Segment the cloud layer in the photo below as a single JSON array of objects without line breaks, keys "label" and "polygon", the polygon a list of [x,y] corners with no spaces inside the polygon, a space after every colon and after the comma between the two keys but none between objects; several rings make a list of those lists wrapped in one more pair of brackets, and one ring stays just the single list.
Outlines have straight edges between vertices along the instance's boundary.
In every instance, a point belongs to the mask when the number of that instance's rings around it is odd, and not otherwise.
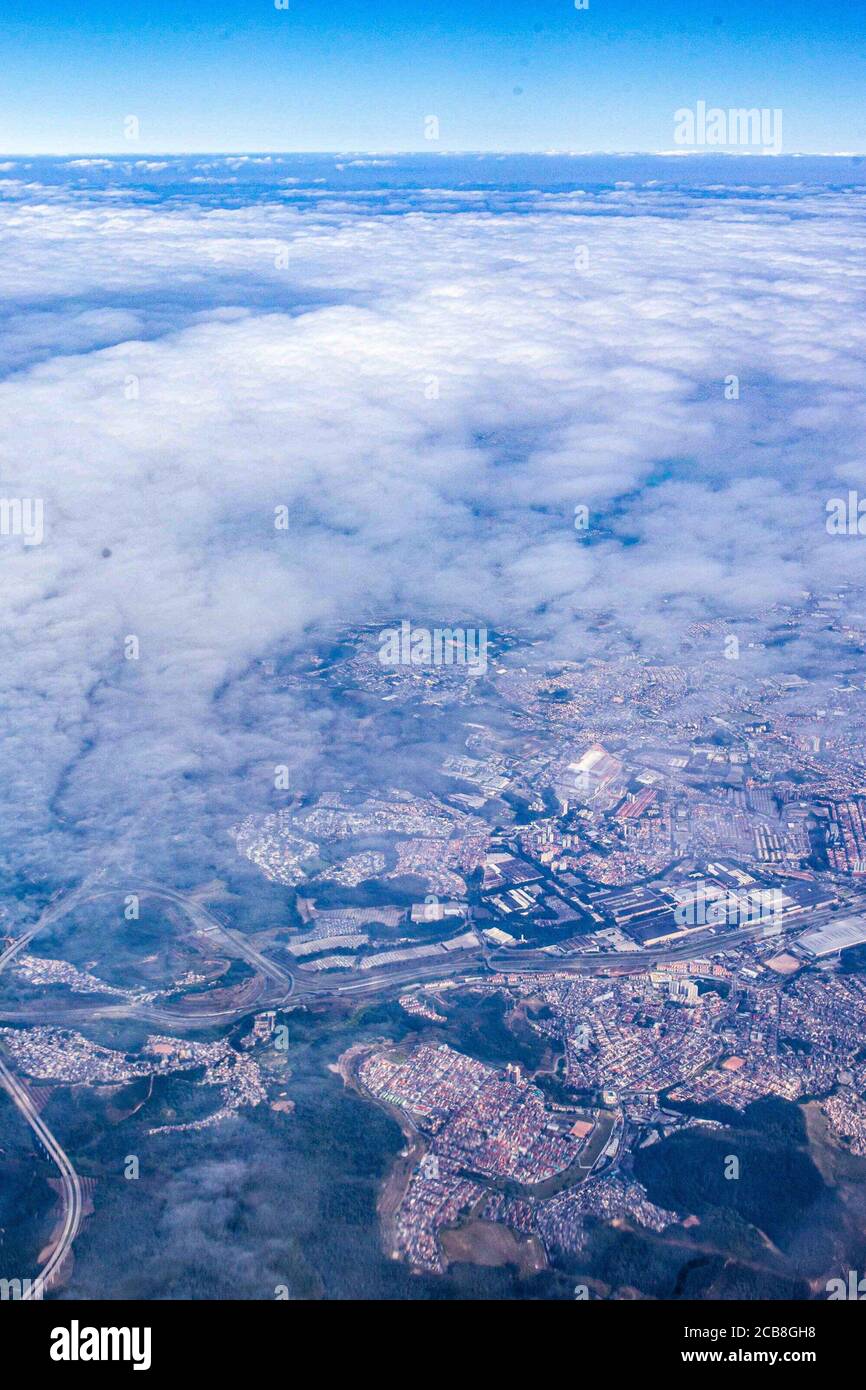
[{"label": "cloud layer", "polygon": [[[193,182],[169,196],[143,198],[136,188],[30,184],[10,169],[0,280],[8,315],[0,358],[0,464],[3,496],[45,499],[45,543],[0,536],[5,605],[2,665],[4,858],[10,869],[42,874],[110,847],[135,859],[151,841],[179,844],[196,816],[242,804],[241,789],[278,761],[315,769],[323,735],[303,705],[273,701],[254,663],[300,646],[317,627],[378,615],[515,626],[564,656],[588,650],[595,614],[607,611],[649,651],[668,651],[694,618],[752,613],[863,573],[857,539],[826,535],[825,500],[866,483],[860,458],[864,419],[864,228],[860,195],[817,187],[784,190],[609,187],[600,191],[498,190],[496,207],[471,189],[363,193],[286,183],[222,200]],[[574,530],[575,506],[589,507],[589,531]],[[726,400],[725,378],[739,378],[739,398]],[[127,637],[138,638],[139,659],[124,659]],[[275,529],[275,509],[285,507],[289,525]]]}]

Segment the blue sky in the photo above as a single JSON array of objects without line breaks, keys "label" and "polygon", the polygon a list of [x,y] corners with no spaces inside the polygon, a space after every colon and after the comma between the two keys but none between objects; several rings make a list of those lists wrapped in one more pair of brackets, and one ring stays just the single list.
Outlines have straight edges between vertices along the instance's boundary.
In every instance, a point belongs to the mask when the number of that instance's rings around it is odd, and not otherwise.
[{"label": "blue sky", "polygon": [[[0,95],[0,150],[9,153],[105,153],[210,151],[598,150],[602,151],[673,149],[674,111],[702,100],[711,106],[781,108],[786,152],[866,152],[866,110],[862,98],[866,76],[866,17],[860,7],[817,2],[725,0],[589,0],[589,10],[577,11],[572,0],[339,0],[289,0],[289,10],[277,10],[272,0],[82,0],[70,7],[50,0],[10,0],[0,37],[4,81]],[[425,117],[439,117],[439,141],[425,140]],[[138,141],[126,139],[123,122],[132,114],[139,119]]]}]

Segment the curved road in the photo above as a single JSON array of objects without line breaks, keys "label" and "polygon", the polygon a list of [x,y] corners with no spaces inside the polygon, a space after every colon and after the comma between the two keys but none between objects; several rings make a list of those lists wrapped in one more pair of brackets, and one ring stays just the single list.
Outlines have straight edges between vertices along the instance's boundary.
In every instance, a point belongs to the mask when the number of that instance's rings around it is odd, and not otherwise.
[{"label": "curved road", "polygon": [[[57,1272],[62,1266],[81,1227],[83,1208],[81,1181],[70,1159],[34,1106],[28,1093],[0,1056],[0,1083],[57,1167],[61,1181],[63,1220],[60,1235],[49,1258],[35,1280],[24,1287],[21,1300],[41,1300]],[[0,972],[44,926],[64,914],[77,904],[86,892],[89,880],[59,902],[52,900],[32,927],[13,942],[0,956]]]},{"label": "curved road", "polygon": [[[386,974],[353,972],[339,984],[301,972],[301,979],[276,965],[240,934],[223,925],[194,897],[160,885],[146,883],[137,890],[144,895],[160,897],[183,908],[198,929],[219,937],[281,992],[267,1002],[278,1007],[293,995],[317,997],[388,988],[469,969],[479,969],[499,973],[571,972],[593,974],[617,967],[627,969],[702,955],[712,955],[767,932],[764,924],[752,924],[709,939],[699,930],[685,943],[634,953],[609,953],[567,959],[547,956],[538,951],[483,950],[481,960],[459,962],[453,959],[411,963]],[[40,1299],[64,1261],[80,1229],[82,1218],[82,1193],[80,1180],[68,1156],[34,1107],[28,1093],[0,1057],[0,1085],[6,1091],[56,1165],[61,1177],[63,1204],[62,1232],[45,1266],[23,1297]],[[192,1016],[140,1005],[100,1005],[78,1012],[90,1017],[133,1015],[166,1025],[183,1024],[186,1028],[227,1021],[252,1011],[248,1006]],[[37,922],[0,954],[0,972],[42,929],[84,901],[124,891],[115,887],[92,888],[93,878],[60,900],[51,900]],[[0,1018],[33,1018],[33,1012],[0,1013]],[[826,915],[820,909],[808,919],[813,923]],[[798,914],[796,926],[806,925]],[[251,1009],[262,1007],[260,999]],[[863,910],[866,900],[856,904]]]},{"label": "curved road", "polygon": [[[83,1198],[81,1181],[69,1157],[35,1107],[28,1092],[0,1056],[0,1086],[5,1090],[56,1166],[60,1175],[62,1200],[62,1227],[51,1254],[36,1279],[24,1288],[21,1300],[41,1300],[66,1259],[81,1228],[83,1212]],[[291,994],[294,980],[242,938],[223,926],[201,905],[181,894],[156,886],[148,886],[144,892],[173,901],[184,907],[190,917],[201,929],[221,934],[233,948],[272,982],[283,989],[285,999]],[[117,891],[106,889],[92,890],[89,880],[62,899],[51,901],[35,923],[0,954],[0,973],[43,928],[66,914],[82,902]],[[152,1010],[161,1022],[190,1022],[183,1017],[166,1011]],[[198,1016],[197,1022],[225,1021],[234,1011]],[[126,1012],[121,1006],[117,1011]]]},{"label": "curved road", "polygon": [[60,1235],[48,1260],[34,1282],[24,1288],[22,1300],[40,1300],[65,1260],[80,1229],[83,1209],[81,1182],[69,1158],[35,1108],[27,1092],[0,1058],[0,1085],[5,1089],[56,1165],[61,1176],[63,1205],[63,1224]]}]

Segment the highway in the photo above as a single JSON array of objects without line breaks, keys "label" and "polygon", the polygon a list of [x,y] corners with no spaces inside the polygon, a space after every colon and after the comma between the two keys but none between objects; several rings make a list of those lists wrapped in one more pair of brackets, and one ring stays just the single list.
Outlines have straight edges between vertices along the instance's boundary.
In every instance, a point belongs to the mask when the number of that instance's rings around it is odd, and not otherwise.
[{"label": "highway", "polygon": [[189,895],[155,884],[144,884],[139,890],[141,894],[164,899],[182,907],[196,927],[206,934],[219,936],[232,951],[243,958],[279,988],[291,993],[293,982],[292,976],[262,954],[241,934],[225,926],[197,900]]},{"label": "highway", "polygon": [[45,1290],[49,1288],[56,1272],[61,1268],[81,1227],[83,1205],[80,1179],[67,1155],[35,1108],[28,1093],[0,1057],[0,1083],[58,1168],[62,1186],[63,1222],[60,1235],[46,1263],[35,1280],[24,1288],[22,1300],[40,1300]]},{"label": "highway", "polygon": [[[227,928],[192,896],[158,884],[143,884],[135,891],[171,902],[182,908],[196,929],[209,936],[218,936],[229,953],[242,958],[267,982],[261,995],[254,1002],[196,1013],[162,1007],[157,1004],[115,1003],[84,1006],[64,1009],[64,1022],[128,1017],[169,1029],[193,1030],[227,1024],[266,1007],[280,1007],[292,1000],[325,1000],[355,994],[366,996],[401,988],[407,985],[473,973],[529,974],[544,973],[595,975],[614,970],[636,970],[717,954],[762,937],[777,936],[781,947],[785,936],[831,919],[835,914],[827,909],[793,915],[776,926],[760,920],[738,927],[693,930],[685,941],[632,952],[611,952],[561,956],[531,949],[488,947],[413,961],[379,971],[350,970],[326,975],[298,967],[292,974],[269,959],[240,933]],[[85,901],[132,891],[126,886],[91,888],[85,884],[61,902],[50,904],[38,922],[0,956],[0,967],[44,926]],[[0,1011],[0,1021],[58,1023],[56,1013],[48,1006],[35,1004]],[[845,909],[866,912],[866,895],[853,895]]]},{"label": "highway", "polygon": [[99,873],[87,879],[77,888],[59,900],[54,896],[45,908],[36,922],[13,941],[0,955],[0,973],[16,955],[23,951],[33,938],[47,926],[66,915],[80,903],[99,894],[90,892],[90,884],[102,875]]},{"label": "highway", "polygon": [[[113,1003],[63,1009],[64,1021],[79,1021],[131,1017],[161,1027],[191,1027],[224,1024],[265,1007],[286,1003],[294,992],[295,978],[265,956],[247,939],[224,925],[193,897],[161,885],[148,883],[136,886],[137,895],[160,898],[181,907],[197,930],[206,935],[219,937],[231,955],[244,959],[271,986],[268,995],[240,1008],[228,1007],[194,1014],[153,1004]],[[37,921],[0,954],[0,971],[44,928],[84,903],[102,898],[128,894],[132,891],[128,886],[90,888],[91,879],[59,902],[53,900]],[[0,1021],[14,1022],[57,1023],[56,1011],[51,1005],[43,1006],[36,1004],[23,1009],[0,1010]]]},{"label": "highway", "polygon": [[[548,955],[541,951],[479,947],[478,951],[425,959],[384,972],[351,972],[337,980],[301,970],[294,975],[273,963],[240,934],[227,928],[193,897],[159,884],[140,885],[138,892],[180,905],[198,931],[219,937],[232,954],[245,959],[266,982],[262,996],[247,1004],[195,1015],[147,1004],[121,1003],[91,1005],[63,1010],[63,1022],[90,1021],[115,1017],[134,1017],[163,1027],[191,1029],[229,1023],[261,1008],[285,1005],[291,998],[327,1000],[355,992],[365,996],[428,980],[483,973],[568,973],[594,975],[608,971],[646,968],[679,960],[715,955],[762,936],[778,936],[780,943],[790,930],[802,930],[834,916],[828,910],[796,915],[777,927],[758,921],[739,928],[694,931],[685,942],[639,951],[564,956]],[[36,1110],[26,1090],[0,1056],[0,1083],[57,1167],[61,1179],[63,1219],[60,1235],[44,1268],[22,1296],[40,1299],[66,1258],[82,1224],[82,1193],[80,1180],[67,1154]],[[92,878],[61,900],[52,899],[37,921],[0,954],[0,973],[43,928],[88,900],[130,891],[121,887],[92,887]],[[58,1024],[56,1008],[33,1006],[0,1012],[1,1020]],[[854,894],[847,904],[849,910],[866,911],[866,896]]]},{"label": "highway", "polygon": [[[542,951],[505,948],[488,951],[471,960],[469,952],[409,963],[385,975],[372,972],[342,971],[340,983],[324,978],[295,977],[294,997],[337,995],[353,992],[374,992],[378,989],[465,973],[471,969],[498,974],[519,974],[548,973],[589,975],[602,974],[612,970],[634,970],[651,968],[678,961],[714,956],[756,939],[773,937],[779,940],[780,950],[786,934],[803,931],[837,915],[823,909],[806,915],[796,913],[776,927],[759,921],[737,928],[716,929],[712,936],[707,929],[691,931],[685,942],[667,944],[632,952],[613,952],[563,956],[546,954]],[[862,897],[855,910],[866,911],[866,897]]]},{"label": "highway", "polygon": [[[50,1288],[54,1276],[62,1267],[81,1227],[83,1204],[80,1178],[67,1154],[34,1106],[28,1092],[0,1055],[0,1083],[58,1169],[61,1181],[62,1207],[62,1225],[60,1235],[46,1263],[35,1280],[23,1287],[22,1300],[41,1300],[46,1290]],[[0,974],[8,964],[43,928],[67,913],[86,897],[92,879],[88,880],[60,901],[52,899],[35,924],[14,941],[0,956]]]},{"label": "highway", "polygon": [[[83,1208],[81,1180],[64,1149],[36,1109],[27,1091],[0,1055],[0,1083],[57,1168],[61,1179],[62,1226],[49,1258],[35,1280],[23,1287],[22,1300],[39,1300],[50,1287],[56,1274],[62,1267],[81,1228]],[[183,907],[196,927],[210,934],[219,934],[232,949],[281,990],[281,1001],[288,999],[294,986],[292,977],[268,960],[240,935],[226,928],[198,903],[182,894],[156,886],[149,886],[141,891],[175,902]],[[0,955],[0,973],[46,927],[85,902],[109,895],[117,890],[92,888],[92,878],[60,900],[52,899],[35,923],[14,940]],[[135,1014],[161,1024],[190,1023],[190,1018],[174,1011],[143,1008],[139,1010],[120,1005],[78,1011],[88,1018]],[[196,1016],[195,1022],[209,1024],[231,1020],[238,1011],[226,1010]],[[57,1023],[56,1011],[43,1020]]]}]

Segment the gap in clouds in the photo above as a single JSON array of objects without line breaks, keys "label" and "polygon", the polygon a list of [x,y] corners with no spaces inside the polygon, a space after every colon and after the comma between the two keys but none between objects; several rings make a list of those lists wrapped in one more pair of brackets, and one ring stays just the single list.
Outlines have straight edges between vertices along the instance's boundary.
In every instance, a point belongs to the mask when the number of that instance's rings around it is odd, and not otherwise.
[{"label": "gap in clouds", "polygon": [[[259,664],[309,645],[320,632],[378,615],[514,628],[553,658],[601,651],[600,612],[647,655],[671,656],[694,620],[730,615],[768,625],[772,607],[826,585],[863,582],[858,550],[825,532],[825,499],[861,479],[864,385],[862,165],[847,161],[396,161],[383,168],[343,167],[324,156],[251,166],[239,160],[122,161],[10,161],[0,285],[11,302],[0,384],[0,464],[4,494],[45,498],[46,538],[40,547],[4,539],[2,858],[7,873],[74,877],[109,854],[123,868],[171,867],[181,877],[230,860],[229,826],[246,810],[268,806],[273,764],[290,762],[303,786],[370,775],[370,758],[348,739],[345,723],[298,688],[275,692]],[[794,644],[764,653],[765,668],[815,663],[814,649]],[[583,541],[572,524],[579,503],[593,519]],[[123,660],[126,635],[140,638],[141,660]],[[289,507],[289,531],[274,530],[274,507]],[[740,399],[724,399],[727,374],[740,376]]]}]

